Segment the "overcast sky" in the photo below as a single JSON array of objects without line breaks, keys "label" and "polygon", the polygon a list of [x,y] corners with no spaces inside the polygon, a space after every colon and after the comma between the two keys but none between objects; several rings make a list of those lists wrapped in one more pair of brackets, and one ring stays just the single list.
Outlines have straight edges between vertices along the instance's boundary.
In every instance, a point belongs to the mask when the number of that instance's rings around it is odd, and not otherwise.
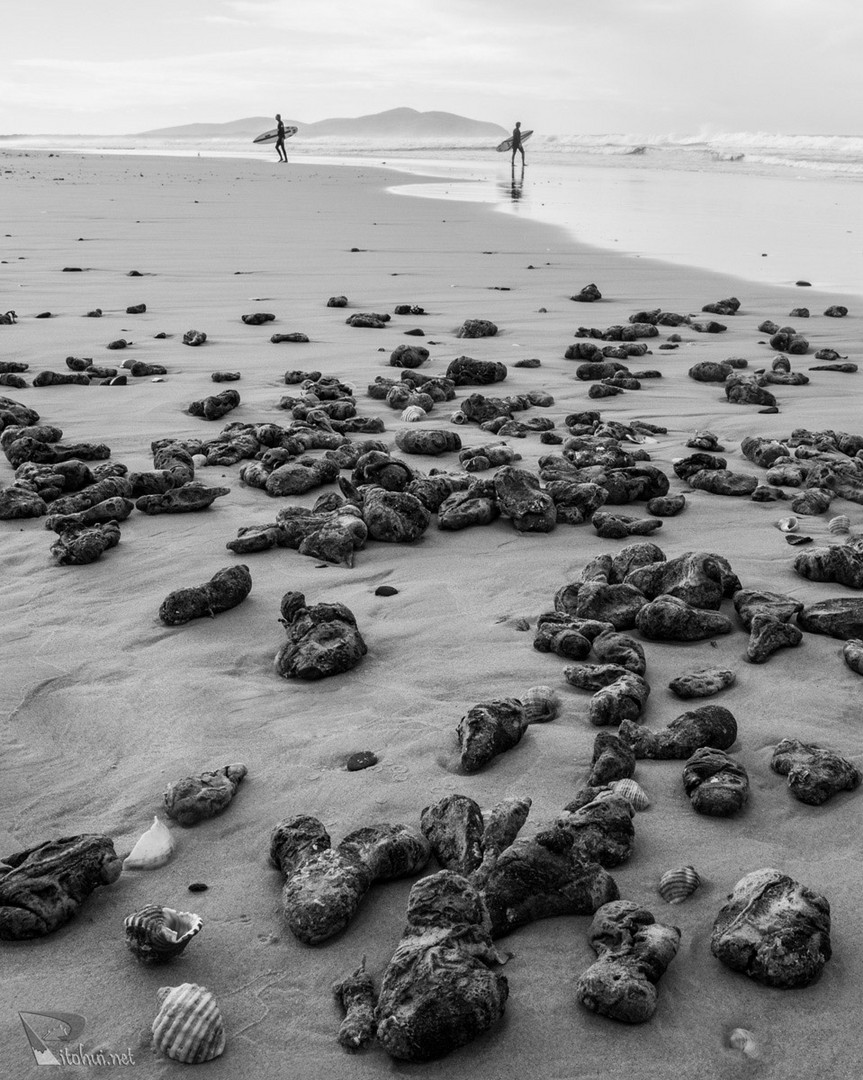
[{"label": "overcast sky", "polygon": [[0,68],[0,133],[125,133],[195,122],[220,122],[281,112],[285,119],[309,122],[335,116],[356,116],[400,106],[454,112],[510,127],[515,119],[544,133],[619,132],[646,134],[751,131],[863,135],[863,4],[855,0],[272,0],[4,0],[2,6],[3,62]]}]

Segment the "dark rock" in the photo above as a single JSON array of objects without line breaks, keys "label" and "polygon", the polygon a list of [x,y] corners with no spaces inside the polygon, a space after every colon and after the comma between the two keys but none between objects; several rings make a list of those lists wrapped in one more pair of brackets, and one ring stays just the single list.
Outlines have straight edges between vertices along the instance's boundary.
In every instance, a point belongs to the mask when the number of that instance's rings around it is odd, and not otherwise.
[{"label": "dark rock", "polygon": [[739,497],[750,496],[758,486],[757,478],[746,474],[735,473],[727,469],[708,469],[693,473],[688,478],[688,482],[692,488],[718,495]]},{"label": "dark rock", "polygon": [[165,598],[159,610],[159,617],[165,625],[174,626],[184,624],[195,618],[212,617],[236,606],[246,599],[252,589],[252,580],[247,566],[242,563],[219,570],[206,584],[174,591]]},{"label": "dark rock", "polygon": [[460,356],[451,361],[446,370],[446,377],[454,382],[456,386],[473,385],[487,385],[505,380],[507,373],[506,366],[498,362],[477,360],[466,356]]},{"label": "dark rock", "polygon": [[461,719],[456,730],[461,751],[460,764],[467,773],[477,772],[494,757],[517,745],[529,725],[522,702],[512,698],[481,703],[474,706]]},{"label": "dark rock", "polygon": [[350,754],[346,761],[346,769],[351,772],[364,770],[377,764],[379,759],[372,751],[362,751]]},{"label": "dark rock", "polygon": [[488,320],[480,319],[466,319],[456,333],[456,337],[461,338],[474,338],[495,336],[498,330],[497,326]]},{"label": "dark rock", "polygon": [[733,626],[725,616],[715,612],[693,607],[677,596],[661,595],[641,608],[636,619],[636,626],[644,637],[657,641],[688,641],[703,640],[731,632]]},{"label": "dark rock", "polygon": [[813,581],[825,581],[836,582],[857,589],[863,588],[863,538],[848,539],[845,544],[814,548],[801,553],[794,559],[794,570],[801,576]]},{"label": "dark rock", "polygon": [[639,675],[629,672],[597,691],[591,699],[588,708],[588,718],[594,726],[609,726],[618,725],[625,720],[634,721],[641,715],[650,692],[649,684]]},{"label": "dark rock", "polygon": [[830,305],[823,313],[825,316],[839,318],[847,316],[848,312],[848,308],[843,305]]},{"label": "dark rock", "polygon": [[661,496],[650,499],[646,505],[646,509],[651,516],[660,517],[672,517],[678,515],[685,508],[686,500],[683,494],[668,496]]},{"label": "dark rock", "polygon": [[810,805],[821,805],[838,792],[857,789],[861,780],[861,772],[851,761],[834,751],[793,739],[786,738],[777,744],[771,759],[771,768],[778,774],[787,776],[789,789],[798,800]]},{"label": "dark rock", "polygon": [[697,750],[705,746],[723,750],[729,750],[737,738],[737,723],[731,712],[721,706],[706,705],[685,713],[673,720],[665,729],[655,732],[629,720],[622,721],[618,736],[631,747],[637,759],[684,759],[689,757]]},{"label": "dark rock", "polygon": [[277,673],[283,677],[315,680],[348,671],[357,665],[368,650],[351,611],[342,603],[328,603],[306,606],[304,594],[299,592],[289,592],[283,597],[281,607],[282,621],[289,639],[278,652],[275,662]]},{"label": "dark rock", "polygon": [[248,325],[262,325],[268,322],[274,321],[276,316],[272,313],[258,312],[246,314],[241,317],[243,322]]},{"label": "dark rock", "polygon": [[205,343],[207,339],[207,333],[192,329],[184,333],[182,340],[183,344],[193,347],[197,347]]},{"label": "dark rock", "polygon": [[715,669],[703,668],[674,678],[669,684],[669,688],[677,697],[682,699],[703,698],[712,696],[733,685],[736,680],[735,672],[728,669]]},{"label": "dark rock", "polygon": [[772,987],[787,988],[807,986],[816,979],[831,956],[830,929],[830,906],[827,899],[774,868],[752,871],[738,881],[729,899],[720,910],[714,923],[711,939],[711,953],[733,970],[740,971],[759,982]]},{"label": "dark rock", "polygon": [[610,731],[599,731],[595,737],[592,758],[592,768],[587,783],[593,787],[599,787],[620,779],[632,778],[635,770],[636,758],[630,746]]},{"label": "dark rock", "polygon": [[709,816],[725,817],[740,811],[748,799],[749,782],[747,773],[743,765],[721,750],[709,747],[700,747],[686,762],[683,772],[684,789],[696,811]]},{"label": "dark rock", "polygon": [[414,345],[398,345],[390,355],[389,365],[393,367],[414,369],[419,367],[429,359],[429,352],[426,348]]},{"label": "dark rock", "polygon": [[557,519],[555,505],[551,497],[541,490],[539,479],[530,472],[510,466],[503,466],[494,476],[494,490],[500,512],[511,519],[514,527],[520,532],[549,532],[555,527]]}]

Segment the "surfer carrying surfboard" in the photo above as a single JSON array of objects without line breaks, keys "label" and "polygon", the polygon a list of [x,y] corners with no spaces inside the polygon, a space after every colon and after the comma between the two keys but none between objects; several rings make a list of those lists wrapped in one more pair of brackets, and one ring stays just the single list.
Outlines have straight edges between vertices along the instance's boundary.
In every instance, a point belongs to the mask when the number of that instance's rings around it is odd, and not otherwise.
[{"label": "surfer carrying surfboard", "polygon": [[512,140],[512,157],[511,162],[514,167],[516,153],[517,151],[521,153],[522,168],[524,165],[524,152],[521,131],[521,121],[516,122],[511,138]]},{"label": "surfer carrying surfboard", "polygon": [[280,114],[276,114],[275,118],[277,122],[277,136],[275,145],[277,152],[279,162],[287,163],[287,158],[284,146],[285,136],[285,126],[281,118]]}]

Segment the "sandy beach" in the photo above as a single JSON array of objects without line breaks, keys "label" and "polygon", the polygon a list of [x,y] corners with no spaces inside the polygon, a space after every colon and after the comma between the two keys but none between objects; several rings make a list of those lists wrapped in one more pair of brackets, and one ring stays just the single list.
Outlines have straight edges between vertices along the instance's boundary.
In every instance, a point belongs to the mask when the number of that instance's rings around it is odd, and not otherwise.
[{"label": "sandy beach", "polygon": [[[643,641],[652,693],[640,720],[656,731],[692,706],[666,689],[674,677],[703,666],[733,669],[737,682],[714,700],[734,713],[740,734],[733,753],[750,774],[749,804],[727,820],[695,814],[681,784],[682,761],[639,761],[635,776],[652,801],[635,819],[635,853],[611,872],[622,894],[682,930],[679,952],[659,984],[659,1007],[649,1023],[628,1026],[589,1012],[575,1001],[576,979],[594,961],[584,916],[541,919],[500,939],[510,991],[504,1018],[481,1037],[436,1062],[406,1066],[376,1047],[348,1055],[335,1040],[342,1016],[329,988],[363,960],[378,985],[403,929],[411,879],[373,885],[348,929],[317,947],[297,942],[280,915],[281,874],[269,864],[269,837],[276,823],[300,813],[319,817],[335,842],[359,827],[385,821],[418,827],[422,809],[458,792],[487,808],[512,795],[533,800],[524,836],[542,830],[587,782],[596,729],[587,719],[589,695],[564,681],[565,658],[532,648],[537,619],[594,557],[649,538],[670,558],[696,550],[723,555],[745,588],[771,590],[810,603],[855,591],[799,577],[779,522],[789,505],[692,491],[672,470],[696,429],[716,432],[732,471],[766,477],[739,449],[747,434],[783,439],[797,429],[862,432],[858,374],[808,370],[823,347],[861,363],[861,299],[806,287],[773,287],[577,244],[564,231],[475,203],[394,196],[385,188],[425,182],[381,168],[245,161],[8,152],[0,157],[3,214],[0,311],[15,310],[18,321],[0,327],[0,359],[62,373],[69,355],[116,367],[129,358],[168,369],[118,386],[0,387],[63,432],[63,442],[105,443],[130,471],[152,470],[154,439],[213,439],[227,422],[288,424],[286,371],[319,371],[355,387],[359,415],[383,418],[389,446],[403,429],[449,428],[470,448],[499,440],[476,425],[449,419],[467,395],[552,394],[555,404],[515,415],[550,418],[565,439],[565,417],[594,408],[607,420],[664,427],[641,444],[687,506],[649,537],[603,540],[589,523],[523,534],[506,519],[452,533],[431,526],[415,544],[368,542],[349,569],[281,548],[238,557],[224,547],[243,526],[270,523],[284,504],[309,506],[334,484],[285,500],[240,482],[238,465],[199,468],[196,479],[231,490],[202,513],[129,516],[119,545],[88,566],[55,566],[43,518],[0,521],[4,634],[0,711],[6,779],[0,794],[0,859],[55,837],[105,833],[122,857],[162,811],[165,787],[180,778],[241,761],[249,772],[225,813],[187,829],[170,823],[177,851],[163,868],[125,872],[59,931],[31,941],[2,942],[2,1059],[13,1076],[38,1075],[17,1012],[58,1010],[86,1017],[83,1050],[131,1054],[123,1075],[178,1076],[184,1067],[150,1049],[157,988],[191,981],[210,988],[221,1006],[227,1051],[205,1067],[208,1076],[349,1080],[407,1073],[433,1078],[704,1078],[853,1076],[863,1063],[863,947],[854,930],[862,887],[859,789],[814,807],[796,801],[769,762],[783,737],[829,746],[863,766],[859,677],[843,663],[841,640],[811,633],[757,665],[746,662],[747,636],[726,599],[732,633],[690,643]],[[834,957],[805,989],[773,990],[727,968],[709,952],[715,914],[744,873],[772,866],[828,897]],[[639,389],[594,402],[565,352],[579,327],[610,327],[653,308],[726,324],[723,334],[664,327],[630,368],[660,370]],[[340,602],[353,611],[369,652],[354,670],[316,682],[278,678],[272,660],[285,639],[279,601],[292,589],[312,603]],[[366,392],[377,377],[400,378],[390,352],[412,342],[430,350],[422,374],[441,375],[460,354],[507,365],[505,382],[464,388],[414,425]],[[456,725],[475,703],[518,696],[540,683],[560,693],[562,713],[472,776],[460,771]],[[778,412],[727,402],[722,385],[689,379],[692,364],[737,357],[768,370],[777,354],[758,327],[768,319],[806,335],[809,353],[789,358],[809,384],[773,386]],[[204,930],[166,967],[142,967],[124,945],[123,918],[151,902],[200,914]],[[233,610],[170,629],[157,618],[164,597],[239,562],[250,567],[252,594]],[[827,521],[847,513],[853,535],[863,535],[863,505],[837,497],[824,513],[798,518],[813,547],[840,542]],[[704,881],[687,903],[669,907],[656,892],[663,871],[692,863]],[[187,414],[188,404],[228,387],[240,392],[241,406],[215,423]],[[403,303],[425,309],[370,330],[345,324],[352,312],[390,312]],[[507,440],[532,473],[551,447],[534,432]],[[460,471],[457,455],[407,456],[411,468]],[[491,319],[498,335],[465,341],[455,335],[466,319]],[[734,296],[742,303],[733,317],[701,315],[703,305]],[[372,769],[347,772],[346,756],[367,749],[380,759]],[[728,1045],[735,1028],[753,1032],[757,1058]],[[594,305],[570,300],[590,282],[603,294]],[[309,342],[271,343],[271,334],[305,333]],[[254,327],[240,317],[261,310],[276,320]],[[240,371],[239,381],[215,385],[212,371]],[[191,328],[208,334],[199,349],[182,344]],[[14,482],[14,468],[2,459],[0,487]],[[642,503],[605,508],[645,517]],[[843,319],[821,314],[834,303],[850,309]],[[673,332],[679,348],[658,350]],[[326,307],[339,294],[349,307]]]}]

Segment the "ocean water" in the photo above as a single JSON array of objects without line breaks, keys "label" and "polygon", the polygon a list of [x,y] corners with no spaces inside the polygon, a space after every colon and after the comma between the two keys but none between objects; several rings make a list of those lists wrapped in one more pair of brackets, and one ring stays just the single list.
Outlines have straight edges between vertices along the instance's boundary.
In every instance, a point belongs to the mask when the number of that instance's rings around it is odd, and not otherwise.
[{"label": "ocean water", "polygon": [[[757,282],[791,286],[802,279],[823,290],[863,296],[863,137],[738,132],[689,135],[534,135],[526,145],[527,168],[511,168],[510,157],[474,140],[399,140],[291,139],[285,146],[294,160],[388,166],[429,180],[391,187],[399,195],[485,202],[501,211],[561,226],[580,242],[618,251],[632,258],[651,258],[718,271]],[[237,139],[172,140],[136,137],[0,136],[0,153],[36,150],[226,157],[276,161],[272,145],[259,146]]]}]

